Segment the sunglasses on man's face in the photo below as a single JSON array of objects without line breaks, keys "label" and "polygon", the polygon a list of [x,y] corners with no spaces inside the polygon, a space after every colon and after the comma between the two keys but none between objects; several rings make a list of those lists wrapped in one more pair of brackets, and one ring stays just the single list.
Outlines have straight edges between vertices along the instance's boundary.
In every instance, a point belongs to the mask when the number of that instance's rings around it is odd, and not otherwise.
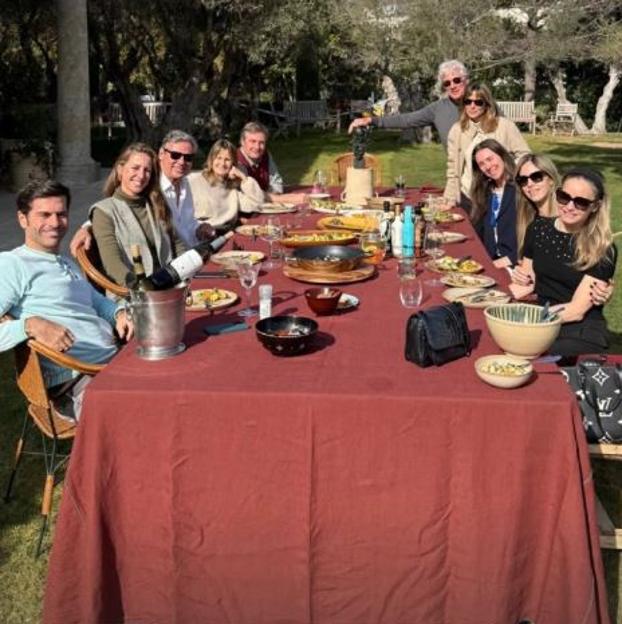
[{"label": "sunglasses on man's face", "polygon": [[170,156],[172,160],[179,160],[181,157],[187,163],[191,163],[194,159],[194,153],[189,154],[171,150],[164,148],[164,149]]},{"label": "sunglasses on man's face", "polygon": [[468,106],[472,104],[476,106],[477,107],[482,107],[487,103],[482,99],[477,99],[465,98],[464,101],[464,106]]},{"label": "sunglasses on man's face", "polygon": [[585,198],[580,196],[574,197],[563,191],[560,187],[556,191],[556,199],[559,204],[564,206],[572,202],[576,208],[582,211],[585,211],[595,204],[597,200]]},{"label": "sunglasses on man's face", "polygon": [[447,88],[452,84],[457,85],[462,83],[464,79],[463,77],[454,77],[454,78],[443,81],[442,84],[443,88]]},{"label": "sunglasses on man's face", "polygon": [[525,187],[530,179],[534,183],[538,183],[542,182],[546,174],[542,171],[538,170],[539,171],[535,171],[528,175],[516,175],[516,182],[519,187]]}]

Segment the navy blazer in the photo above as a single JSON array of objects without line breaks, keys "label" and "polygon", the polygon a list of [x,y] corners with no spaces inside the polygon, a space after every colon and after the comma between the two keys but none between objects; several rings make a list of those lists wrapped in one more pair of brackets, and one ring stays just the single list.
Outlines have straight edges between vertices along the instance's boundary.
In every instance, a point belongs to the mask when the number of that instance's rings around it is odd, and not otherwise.
[{"label": "navy blazer", "polygon": [[497,221],[497,241],[495,241],[494,230],[490,222],[489,208],[491,192],[487,193],[486,198],[488,209],[480,221],[473,226],[482,241],[489,255],[493,260],[507,256],[513,265],[517,263],[517,256],[516,211],[516,186],[509,180],[505,186],[501,202],[500,210]]}]

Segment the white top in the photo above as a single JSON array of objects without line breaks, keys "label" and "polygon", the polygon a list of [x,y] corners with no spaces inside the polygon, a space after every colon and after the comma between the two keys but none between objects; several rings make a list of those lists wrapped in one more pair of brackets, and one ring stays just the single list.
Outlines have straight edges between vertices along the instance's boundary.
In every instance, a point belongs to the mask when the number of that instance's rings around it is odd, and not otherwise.
[{"label": "white top", "polygon": [[241,183],[240,189],[232,188],[226,188],[222,183],[210,184],[201,172],[194,172],[188,175],[188,181],[191,188],[194,201],[196,219],[204,220],[214,227],[221,227],[234,224],[237,220],[239,213],[251,213],[258,210],[263,201],[264,195],[257,182],[248,175]]},{"label": "white top", "polygon": [[196,234],[196,230],[199,225],[194,213],[194,205],[192,192],[186,176],[180,180],[179,191],[179,197],[173,183],[162,173],[160,177],[160,187],[171,213],[174,226],[180,237],[188,247],[194,247],[199,243]]}]

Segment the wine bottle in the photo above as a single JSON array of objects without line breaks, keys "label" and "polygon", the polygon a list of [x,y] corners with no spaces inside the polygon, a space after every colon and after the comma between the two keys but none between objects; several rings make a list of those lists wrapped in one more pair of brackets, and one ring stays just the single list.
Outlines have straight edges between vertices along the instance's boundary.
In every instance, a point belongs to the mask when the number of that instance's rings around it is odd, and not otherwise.
[{"label": "wine bottle", "polygon": [[404,211],[404,220],[402,232],[402,255],[405,257],[410,257],[414,256],[414,234],[413,213],[413,209],[411,205],[406,205]]},{"label": "wine bottle", "polygon": [[147,277],[145,271],[139,244],[132,244],[130,248],[132,257],[133,269],[133,273],[129,273],[126,279],[126,284],[130,289],[135,290],[149,291],[154,289],[152,284]]},{"label": "wine bottle", "polygon": [[233,232],[228,232],[210,242],[206,241],[202,241],[198,245],[184,253],[156,271],[150,276],[146,278],[151,284],[153,290],[163,290],[171,288],[183,281],[190,278],[201,269],[204,263],[211,255],[219,249],[233,236]]}]

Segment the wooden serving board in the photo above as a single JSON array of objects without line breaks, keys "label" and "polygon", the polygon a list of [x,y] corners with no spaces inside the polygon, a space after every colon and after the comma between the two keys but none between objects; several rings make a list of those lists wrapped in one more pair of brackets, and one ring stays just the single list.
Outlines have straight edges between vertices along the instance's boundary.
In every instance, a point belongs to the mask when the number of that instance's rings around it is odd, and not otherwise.
[{"label": "wooden serving board", "polygon": [[309,283],[328,284],[351,283],[365,280],[374,275],[376,271],[376,267],[372,265],[363,266],[353,270],[339,273],[320,271],[309,271],[295,266],[285,265],[283,269],[284,274],[288,277],[295,280]]}]

